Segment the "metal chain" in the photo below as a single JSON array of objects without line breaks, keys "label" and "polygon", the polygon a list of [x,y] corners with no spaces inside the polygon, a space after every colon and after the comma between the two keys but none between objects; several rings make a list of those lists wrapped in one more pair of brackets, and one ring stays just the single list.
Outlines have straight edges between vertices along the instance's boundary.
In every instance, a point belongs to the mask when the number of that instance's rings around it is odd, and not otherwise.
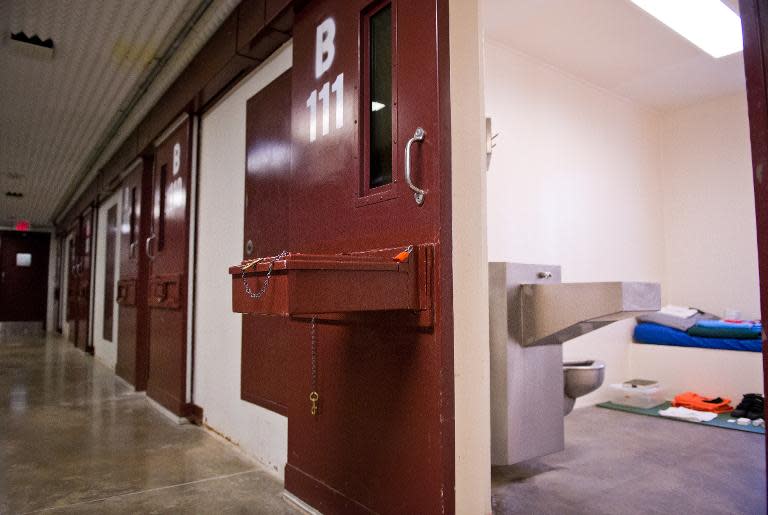
[{"label": "metal chain", "polygon": [[316,320],[314,315],[311,320],[311,332],[310,330],[311,342],[311,392],[309,398],[311,402],[311,414],[316,417],[318,413],[318,407],[319,395],[317,391],[317,347],[316,324]]},{"label": "metal chain", "polygon": [[[285,258],[289,254],[285,249],[279,254],[271,258],[259,258],[251,261],[241,267],[242,273],[242,280],[245,292],[251,299],[260,299],[265,293],[268,287],[273,268],[275,262]],[[246,273],[249,268],[254,267],[260,263],[266,261],[269,260],[269,266],[265,277],[264,282],[259,290],[255,292],[251,290],[247,282]]]},{"label": "metal chain", "polygon": [[316,320],[313,315],[311,322],[311,356],[312,374],[311,381],[312,390],[315,391],[317,390],[317,348],[316,325]]}]

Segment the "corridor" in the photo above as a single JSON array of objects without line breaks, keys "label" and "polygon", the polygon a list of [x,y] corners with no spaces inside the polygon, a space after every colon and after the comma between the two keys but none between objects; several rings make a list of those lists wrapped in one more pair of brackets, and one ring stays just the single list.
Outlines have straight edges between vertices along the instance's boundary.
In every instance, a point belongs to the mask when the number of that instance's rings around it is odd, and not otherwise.
[{"label": "corridor", "polygon": [[137,394],[105,367],[60,337],[53,336],[8,334],[0,328],[0,493],[0,514],[10,514],[53,511],[61,513],[295,513],[282,498],[282,486],[279,480],[223,442],[218,441],[197,426],[175,424],[151,407],[143,394]]}]

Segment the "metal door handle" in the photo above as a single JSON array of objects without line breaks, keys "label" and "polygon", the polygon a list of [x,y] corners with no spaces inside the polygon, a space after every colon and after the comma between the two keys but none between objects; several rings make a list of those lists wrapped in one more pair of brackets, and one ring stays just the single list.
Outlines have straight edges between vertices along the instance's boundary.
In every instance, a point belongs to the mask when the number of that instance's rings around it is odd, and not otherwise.
[{"label": "metal door handle", "polygon": [[423,128],[418,127],[415,132],[413,137],[407,141],[405,152],[405,180],[409,187],[414,193],[414,199],[418,205],[422,205],[427,192],[419,188],[412,182],[411,175],[411,162],[410,153],[411,147],[414,142],[422,142],[424,139],[426,134]]},{"label": "metal door handle", "polygon": [[151,244],[152,240],[156,238],[156,235],[153,234],[146,238],[145,245],[145,252],[147,256],[150,260],[154,260],[155,257],[150,251]]}]

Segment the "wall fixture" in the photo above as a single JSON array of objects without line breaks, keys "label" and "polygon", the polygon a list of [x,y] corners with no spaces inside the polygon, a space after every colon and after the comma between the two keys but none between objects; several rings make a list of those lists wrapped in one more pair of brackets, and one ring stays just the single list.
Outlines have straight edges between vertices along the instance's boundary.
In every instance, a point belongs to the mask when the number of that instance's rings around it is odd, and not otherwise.
[{"label": "wall fixture", "polygon": [[742,51],[743,47],[741,22],[740,17],[720,0],[630,0],[636,5],[660,21],[714,58],[718,58]]},{"label": "wall fixture", "polygon": [[10,33],[10,40],[11,46],[19,52],[28,57],[40,59],[51,59],[54,54],[54,41],[50,38],[43,40],[39,35],[35,34],[29,36],[23,31]]},{"label": "wall fixture", "polygon": [[499,135],[499,133],[493,133],[492,126],[492,121],[491,117],[486,117],[485,123],[486,133],[486,171],[489,167],[492,154],[493,150],[496,146],[495,140]]}]

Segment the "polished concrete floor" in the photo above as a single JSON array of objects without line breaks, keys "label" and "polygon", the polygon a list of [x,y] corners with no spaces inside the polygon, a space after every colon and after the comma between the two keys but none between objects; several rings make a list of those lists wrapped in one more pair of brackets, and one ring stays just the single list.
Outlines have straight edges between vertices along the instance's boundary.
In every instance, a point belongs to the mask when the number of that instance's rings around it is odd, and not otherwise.
[{"label": "polished concrete floor", "polygon": [[718,514],[766,514],[764,435],[755,434],[590,407],[576,410],[566,417],[566,449],[559,453],[510,467],[495,467],[493,471],[493,510],[499,514],[588,514],[592,515],[653,514],[697,515]]},{"label": "polished concrete floor", "polygon": [[[63,513],[266,513],[297,513],[281,498],[282,484],[274,476],[196,426],[175,424],[149,406],[144,396],[134,393],[108,369],[60,338],[5,333],[0,326],[0,514],[52,511]],[[493,509],[498,514],[766,514],[763,436],[595,408],[575,410],[566,419],[567,446],[564,452],[510,467],[493,469]]]},{"label": "polished concrete floor", "polygon": [[282,498],[282,484],[278,479],[237,452],[231,445],[221,442],[196,426],[175,424],[153,409],[142,395],[136,394],[108,369],[60,338],[10,334],[0,331],[0,515],[53,510],[58,513],[297,513]]}]

